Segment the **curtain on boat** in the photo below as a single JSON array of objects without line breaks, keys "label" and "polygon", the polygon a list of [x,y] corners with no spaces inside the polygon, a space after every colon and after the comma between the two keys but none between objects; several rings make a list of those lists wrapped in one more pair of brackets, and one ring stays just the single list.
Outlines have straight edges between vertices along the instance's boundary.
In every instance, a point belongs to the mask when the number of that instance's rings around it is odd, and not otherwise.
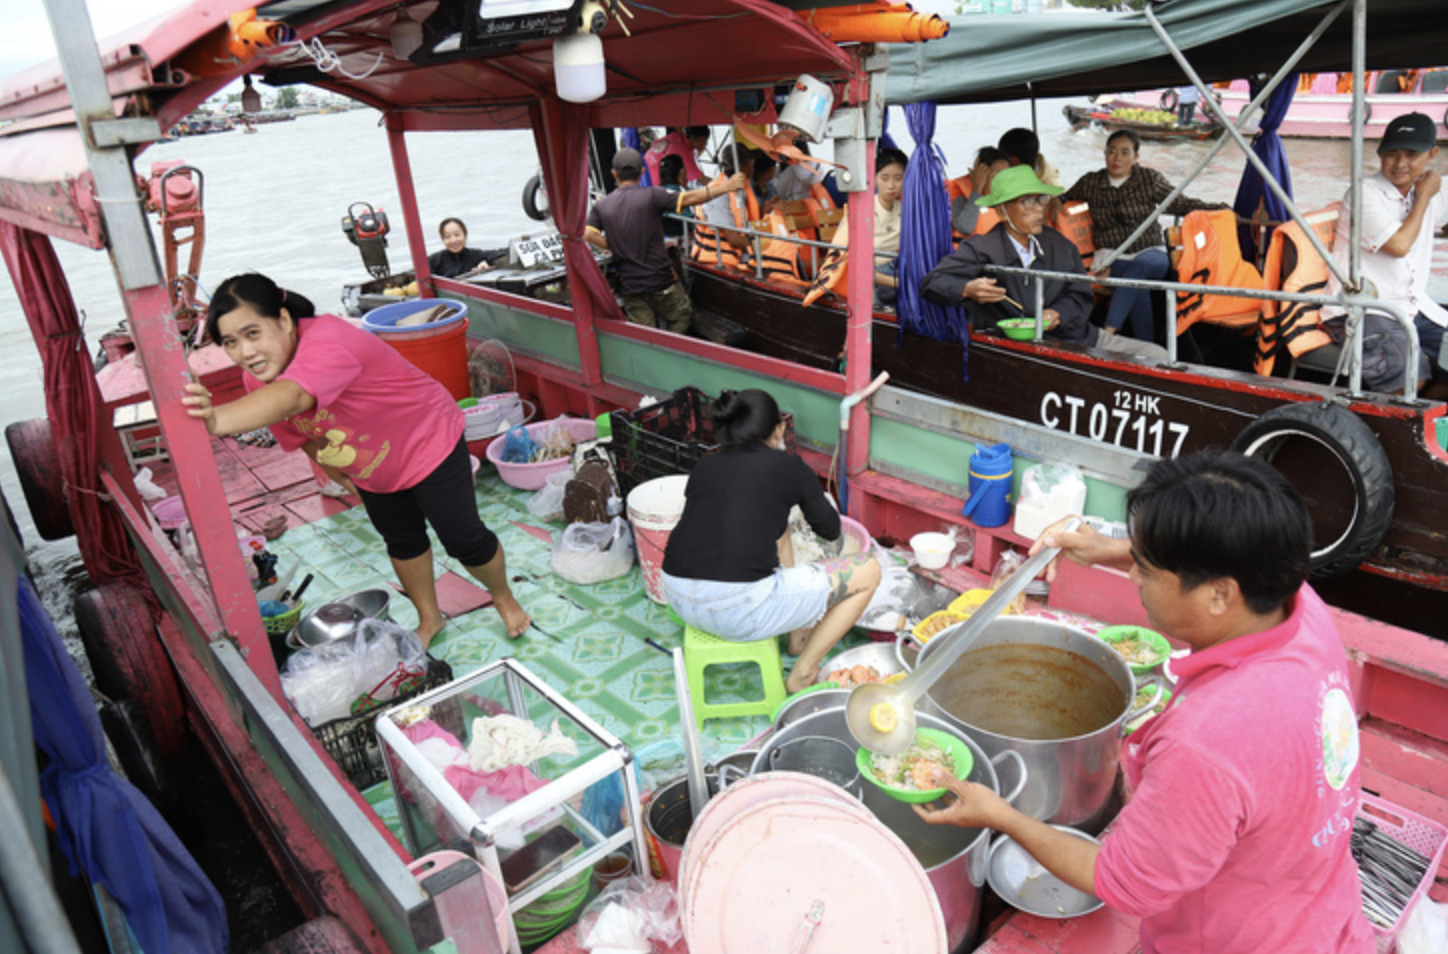
[{"label": "curtain on boat", "polygon": [[[1289,74],[1273,92],[1265,104],[1258,132],[1251,142],[1252,149],[1291,199],[1293,193],[1289,166],[1278,130],[1284,121],[1294,97],[1297,85],[1297,74]],[[1251,164],[1247,163],[1233,206],[1239,216],[1249,219],[1257,216],[1259,202],[1266,219],[1278,222],[1286,221],[1289,215],[1285,204],[1268,189],[1261,176]],[[1250,261],[1255,260],[1257,251],[1254,227],[1248,225],[1239,226],[1239,240],[1243,257]],[[1263,84],[1255,79],[1250,82],[1251,97],[1256,98]]]},{"label": "curtain on boat", "polygon": [[151,803],[107,765],[101,724],[91,695],[27,578],[20,578],[18,597],[25,671],[35,743],[49,760],[40,777],[41,791],[56,821],[58,841],[73,870],[102,885],[116,900],[146,954],[223,954],[229,949],[226,907],[206,876]]},{"label": "curtain on boat", "polygon": [[551,100],[546,108],[543,102],[530,107],[530,117],[554,222],[560,233],[570,276],[574,308],[580,307],[579,292],[583,291],[592,315],[624,319],[613,292],[583,237],[589,206],[589,147],[591,108],[587,105]]},{"label": "curtain on boat", "polygon": [[964,347],[969,336],[961,333],[967,321],[963,309],[946,307],[923,299],[919,288],[926,274],[953,250],[949,202],[945,187],[944,159],[933,140],[936,112],[935,103],[909,103],[904,110],[909,131],[916,144],[916,149],[907,166],[903,190],[900,252],[897,267],[898,284],[897,311],[900,332],[919,334],[936,340],[961,341]]},{"label": "curtain on boat", "polygon": [[48,236],[0,221],[0,245],[20,303],[42,356],[47,414],[68,496],[69,507],[80,553],[94,583],[129,582],[143,593],[151,593],[117,512],[105,505],[99,480],[103,441],[118,441],[111,423],[102,419],[103,404],[80,322],[64,273]]}]

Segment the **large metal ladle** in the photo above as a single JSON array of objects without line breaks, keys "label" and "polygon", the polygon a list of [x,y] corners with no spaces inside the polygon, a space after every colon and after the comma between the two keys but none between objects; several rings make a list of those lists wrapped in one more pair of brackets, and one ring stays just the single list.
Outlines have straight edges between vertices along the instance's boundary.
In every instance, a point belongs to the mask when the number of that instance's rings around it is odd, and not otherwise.
[{"label": "large metal ladle", "polygon": [[[946,629],[933,638],[942,644],[904,679],[895,684],[869,683],[857,686],[850,692],[846,707],[847,724],[856,741],[870,751],[886,755],[896,755],[905,751],[915,740],[915,703],[976,640],[978,636],[1025,588],[1059,552],[1058,547],[1044,547],[1012,573],[967,620]],[[1080,526],[1080,520],[1073,518],[1056,532],[1073,532]]]}]

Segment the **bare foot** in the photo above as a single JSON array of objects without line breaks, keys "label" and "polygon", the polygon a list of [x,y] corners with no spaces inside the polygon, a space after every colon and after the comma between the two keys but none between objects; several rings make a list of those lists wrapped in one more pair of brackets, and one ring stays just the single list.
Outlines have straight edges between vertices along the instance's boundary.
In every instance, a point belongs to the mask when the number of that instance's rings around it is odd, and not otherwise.
[{"label": "bare foot", "polygon": [[812,628],[801,628],[790,633],[788,643],[788,654],[794,656],[800,655],[803,651],[808,639],[812,632]]},{"label": "bare foot", "polygon": [[420,620],[415,631],[424,649],[428,648],[431,642],[446,625],[446,617],[439,616],[435,621]]},{"label": "bare foot", "polygon": [[521,636],[531,625],[531,618],[510,592],[506,594],[494,594],[494,604],[498,609],[506,627],[509,638],[515,639]]},{"label": "bare foot", "polygon": [[788,693],[793,694],[808,688],[814,684],[819,672],[817,666],[811,671],[807,672],[796,666],[786,679],[785,684]]}]

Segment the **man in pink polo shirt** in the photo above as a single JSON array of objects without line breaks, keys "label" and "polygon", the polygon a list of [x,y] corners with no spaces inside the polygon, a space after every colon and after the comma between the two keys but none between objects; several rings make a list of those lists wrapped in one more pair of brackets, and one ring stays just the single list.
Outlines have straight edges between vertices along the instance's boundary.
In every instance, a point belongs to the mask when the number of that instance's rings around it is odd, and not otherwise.
[{"label": "man in pink polo shirt", "polygon": [[1266,464],[1237,454],[1203,454],[1159,462],[1129,496],[1130,540],[1110,540],[1087,528],[1075,533],[1047,531],[1041,543],[1059,546],[1075,562],[1129,568],[1152,625],[1191,647],[1192,654],[1171,664],[1178,681],[1169,708],[1131,736],[1121,760],[1132,795],[1101,847],[1075,839],[1021,813],[983,786],[945,778],[957,798],[945,809],[916,809],[929,822],[993,828],[1013,837],[1055,875],[1125,913],[1140,917],[1143,954],[1367,954],[1374,949],[1348,841],[1359,796],[1357,727],[1340,639],[1320,597],[1305,583],[1311,566],[1309,514],[1293,487]]}]

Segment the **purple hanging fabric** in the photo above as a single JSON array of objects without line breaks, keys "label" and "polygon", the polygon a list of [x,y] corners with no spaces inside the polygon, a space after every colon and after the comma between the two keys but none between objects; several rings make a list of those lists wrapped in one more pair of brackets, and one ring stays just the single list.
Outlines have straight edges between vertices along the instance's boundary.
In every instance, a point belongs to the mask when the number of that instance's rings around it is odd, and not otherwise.
[{"label": "purple hanging fabric", "polygon": [[953,251],[949,202],[946,190],[943,157],[933,142],[937,104],[930,102],[907,103],[905,111],[908,128],[918,147],[907,166],[904,182],[900,250],[897,271],[899,286],[896,305],[901,336],[908,332],[943,341],[961,341],[964,348],[968,340],[966,315],[962,308],[942,306],[921,298],[920,289],[923,278],[939,262]]},{"label": "purple hanging fabric", "polygon": [[[1281,185],[1290,198],[1293,192],[1290,171],[1279,130],[1291,105],[1297,88],[1298,74],[1294,72],[1286,77],[1267,100],[1257,134],[1253,138],[1252,149]],[[1259,201],[1267,218],[1274,221],[1286,221],[1289,217],[1286,207],[1266,186],[1260,175],[1248,162],[1233,206],[1239,216],[1249,219],[1256,215]],[[1252,226],[1239,226],[1239,240],[1243,257],[1253,262],[1257,254]],[[1252,80],[1250,96],[1255,97],[1261,90],[1261,81]]]},{"label": "purple hanging fabric", "polygon": [[[624,147],[634,149],[642,155],[645,151],[641,145],[641,141],[636,127],[624,127],[621,131],[621,142]],[[646,163],[641,172],[639,184],[644,187],[652,185],[650,174]]]},{"label": "purple hanging fabric", "polygon": [[898,149],[899,147],[888,132],[890,111],[888,105],[882,112],[882,119],[881,132],[877,142],[877,149]]}]

